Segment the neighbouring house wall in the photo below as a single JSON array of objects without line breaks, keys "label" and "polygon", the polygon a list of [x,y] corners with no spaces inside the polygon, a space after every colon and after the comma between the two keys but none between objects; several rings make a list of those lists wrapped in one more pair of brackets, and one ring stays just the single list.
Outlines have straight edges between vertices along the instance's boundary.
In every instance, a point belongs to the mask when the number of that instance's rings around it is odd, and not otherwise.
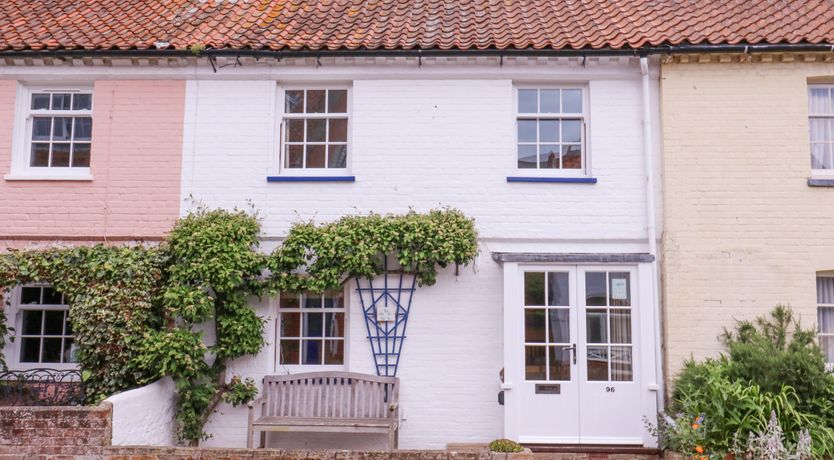
[{"label": "neighbouring house wall", "polygon": [[13,80],[0,80],[0,216],[0,243],[13,244],[10,240],[34,240],[72,238],[102,238],[119,239],[158,238],[168,231],[179,212],[184,92],[184,81],[136,81],[130,80],[96,81],[94,85],[94,98],[91,164],[92,181],[5,180],[1,177],[10,172],[13,129],[15,122],[15,104],[18,82]]},{"label": "neighbouring house wall", "polygon": [[95,407],[66,406],[22,407],[8,406],[0,407],[0,454],[35,455],[74,455],[83,456],[100,454],[103,447],[111,445],[111,408],[108,402]]},{"label": "neighbouring house wall", "polygon": [[834,189],[809,187],[806,182],[811,172],[808,119],[808,77],[834,76],[834,63],[774,62],[717,63],[714,56],[713,63],[667,63],[662,66],[662,99],[665,230],[663,238],[663,263],[667,378],[671,378],[686,358],[713,356],[722,349],[717,336],[736,321],[766,314],[777,304],[789,304],[800,316],[805,328],[816,324],[815,272],[834,269]]},{"label": "neighbouring house wall", "polygon": [[171,377],[166,377],[151,384],[114,395],[106,399],[112,406],[112,445],[176,446],[176,426],[175,422],[176,402],[175,385]]},{"label": "neighbouring house wall", "polygon": [[[324,222],[358,212],[401,212],[451,205],[474,217],[480,234],[480,256],[473,267],[443,270],[435,286],[419,288],[415,293],[399,372],[403,418],[400,440],[401,448],[444,448],[448,442],[488,442],[503,435],[503,407],[497,403],[503,359],[502,325],[503,287],[502,267],[490,258],[491,251],[558,252],[647,252],[645,195],[639,67],[603,68],[606,77],[591,77],[579,66],[498,67],[454,68],[482,78],[433,78],[430,67],[386,80],[378,80],[385,67],[372,67],[374,75],[354,79],[350,69],[341,74],[331,66],[282,69],[280,77],[292,82],[352,81],[349,160],[356,183],[267,183],[278,147],[278,121],[275,116],[278,81],[257,76],[257,69],[219,69],[217,79],[239,71],[247,80],[192,80],[187,83],[182,199],[191,197],[209,206],[244,207],[251,202],[262,217],[266,251],[275,246],[293,222],[309,219]],[[516,168],[514,80],[499,71],[544,81],[588,81],[590,95],[589,145],[596,184],[507,183],[506,176],[525,175]],[[313,369],[276,366],[276,300],[264,299],[257,312],[268,320],[265,329],[267,345],[258,356],[233,362],[229,373],[241,373],[259,382],[264,375]],[[348,371],[375,373],[358,296],[349,284],[346,366]],[[246,431],[246,408],[222,405],[206,426],[212,437],[203,444],[213,446],[244,446]],[[384,437],[280,435],[270,436],[270,445],[288,447],[384,448]],[[647,390],[645,396],[654,414],[654,394]],[[181,213],[192,209],[184,200]]]}]

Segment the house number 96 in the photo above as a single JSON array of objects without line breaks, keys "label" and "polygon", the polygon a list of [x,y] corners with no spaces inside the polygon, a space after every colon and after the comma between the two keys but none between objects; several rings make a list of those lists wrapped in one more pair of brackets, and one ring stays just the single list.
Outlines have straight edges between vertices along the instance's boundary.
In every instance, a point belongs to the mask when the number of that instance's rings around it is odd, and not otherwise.
[{"label": "house number 96", "polygon": [[607,393],[614,393],[616,389],[616,388],[611,386],[607,386],[605,389]]}]

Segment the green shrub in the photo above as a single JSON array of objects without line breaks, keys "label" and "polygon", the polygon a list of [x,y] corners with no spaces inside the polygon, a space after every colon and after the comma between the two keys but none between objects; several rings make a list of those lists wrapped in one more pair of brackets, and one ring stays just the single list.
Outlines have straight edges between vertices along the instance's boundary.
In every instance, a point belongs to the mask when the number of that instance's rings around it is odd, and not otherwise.
[{"label": "green shrub", "polygon": [[524,449],[521,445],[514,441],[507,439],[499,439],[492,441],[489,445],[489,449],[491,452],[514,453],[523,451]]}]

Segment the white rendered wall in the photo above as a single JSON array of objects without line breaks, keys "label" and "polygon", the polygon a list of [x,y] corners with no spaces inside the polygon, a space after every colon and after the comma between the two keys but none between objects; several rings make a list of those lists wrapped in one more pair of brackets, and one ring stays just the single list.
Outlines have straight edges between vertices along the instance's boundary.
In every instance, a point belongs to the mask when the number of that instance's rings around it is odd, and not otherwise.
[{"label": "white rendered wall", "polygon": [[116,394],[105,400],[111,403],[113,409],[112,422],[112,445],[120,445],[176,446],[176,427],[174,422],[176,398],[174,382],[169,376],[146,386]]},{"label": "white rendered wall", "polygon": [[[359,212],[404,212],[411,208],[421,211],[440,206],[453,206],[475,218],[480,235],[481,255],[474,267],[443,271],[436,285],[416,290],[400,368],[403,419],[400,448],[444,448],[449,442],[487,442],[503,435],[503,408],[497,402],[499,373],[503,365],[502,330],[502,268],[489,257],[491,251],[568,252],[646,252],[645,198],[641,127],[641,100],[639,70],[629,65],[592,78],[580,68],[554,69],[550,86],[562,81],[588,84],[590,105],[588,140],[591,171],[598,184],[506,183],[506,177],[526,175],[515,167],[514,83],[518,78],[502,78],[497,67],[479,79],[436,77],[427,69],[383,80],[360,69],[361,78],[352,78],[350,71],[332,74],[333,82],[351,82],[350,173],[356,176],[356,183],[267,183],[266,177],[273,174],[277,143],[276,95],[281,77],[257,79],[250,73],[242,80],[215,79],[190,80],[187,84],[182,194],[208,206],[243,207],[251,201],[262,217],[267,250],[275,246],[294,221],[313,219],[321,223]],[[258,308],[261,315],[270,318],[265,332],[269,345],[256,357],[241,360],[229,369],[260,380],[264,375],[305,370],[275,368],[275,304],[267,299]],[[373,373],[372,358],[356,293],[351,294],[346,368],[351,371]],[[213,436],[205,445],[244,446],[246,431],[246,409],[223,406],[209,422],[208,430]],[[269,442],[289,447],[384,447],[383,437],[272,436]],[[307,81],[299,69],[293,69],[292,83]],[[327,68],[319,73],[311,66],[309,79],[323,79]],[[547,66],[534,68],[539,82]],[[184,200],[183,214],[192,206]]]}]

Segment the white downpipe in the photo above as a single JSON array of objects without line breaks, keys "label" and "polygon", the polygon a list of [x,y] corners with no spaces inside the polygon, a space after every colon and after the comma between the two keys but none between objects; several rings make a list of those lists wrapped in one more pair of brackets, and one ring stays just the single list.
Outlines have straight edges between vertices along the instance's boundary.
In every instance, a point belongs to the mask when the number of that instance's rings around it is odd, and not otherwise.
[{"label": "white downpipe", "polygon": [[654,385],[650,384],[650,388],[656,388],[657,408],[662,411],[664,404],[664,380],[662,376],[661,331],[658,270],[657,237],[655,199],[652,123],[650,79],[648,61],[647,57],[640,57],[640,64],[642,79],[643,144],[646,180],[647,232],[649,252],[653,257],[651,264],[652,278],[652,301],[655,350],[655,366]]}]

